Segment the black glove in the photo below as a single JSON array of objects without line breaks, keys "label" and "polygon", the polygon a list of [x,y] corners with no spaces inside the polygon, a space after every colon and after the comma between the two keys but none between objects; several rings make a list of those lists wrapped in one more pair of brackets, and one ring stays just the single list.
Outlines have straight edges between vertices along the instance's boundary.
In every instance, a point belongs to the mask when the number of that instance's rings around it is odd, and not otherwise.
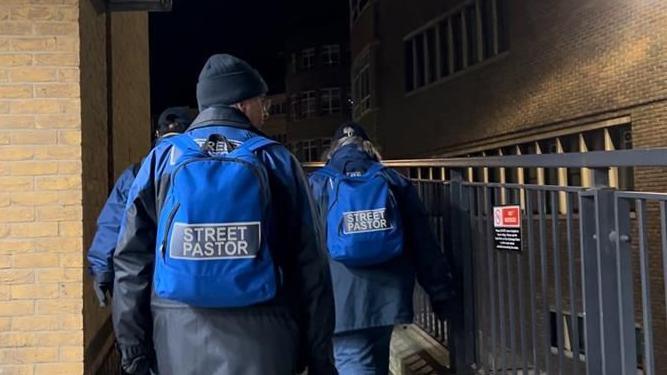
[{"label": "black glove", "polygon": [[113,296],[113,282],[101,282],[96,280],[93,282],[93,286],[96,295],[99,301],[100,307],[104,307],[108,304],[109,300],[108,301],[107,292],[110,298]]},{"label": "black glove", "polygon": [[148,375],[158,373],[151,368],[151,362],[147,356],[141,355],[127,360],[123,359],[121,364],[122,370],[126,373],[130,375]]},{"label": "black glove", "polygon": [[458,288],[452,284],[453,286],[447,296],[441,296],[441,298],[437,300],[431,300],[432,309],[437,318],[441,320],[446,320],[452,322],[461,322],[463,317],[463,301],[462,294]]}]

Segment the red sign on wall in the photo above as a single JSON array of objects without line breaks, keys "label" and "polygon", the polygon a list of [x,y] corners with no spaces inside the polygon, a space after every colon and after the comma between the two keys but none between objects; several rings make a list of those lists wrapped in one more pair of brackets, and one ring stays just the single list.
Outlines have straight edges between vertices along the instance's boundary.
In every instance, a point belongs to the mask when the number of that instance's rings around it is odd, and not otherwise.
[{"label": "red sign on wall", "polygon": [[520,206],[502,206],[498,207],[494,207],[494,227],[511,227],[516,228],[521,226],[521,210]]},{"label": "red sign on wall", "polygon": [[521,251],[521,206],[498,206],[493,208],[494,222],[494,237],[496,250],[500,250]]}]

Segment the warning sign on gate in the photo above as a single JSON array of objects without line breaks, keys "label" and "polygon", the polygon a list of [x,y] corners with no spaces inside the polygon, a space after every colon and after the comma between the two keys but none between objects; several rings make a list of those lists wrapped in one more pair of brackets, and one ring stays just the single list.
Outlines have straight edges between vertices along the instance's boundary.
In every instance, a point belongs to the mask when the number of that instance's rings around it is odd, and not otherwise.
[{"label": "warning sign on gate", "polygon": [[521,210],[520,206],[497,206],[493,208],[494,222],[494,238],[496,250],[521,251]]}]

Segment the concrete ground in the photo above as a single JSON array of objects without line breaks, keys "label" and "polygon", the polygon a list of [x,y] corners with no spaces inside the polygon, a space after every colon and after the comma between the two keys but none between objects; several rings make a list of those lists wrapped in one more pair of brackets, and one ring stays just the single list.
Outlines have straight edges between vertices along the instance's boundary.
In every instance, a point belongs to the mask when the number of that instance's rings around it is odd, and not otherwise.
[{"label": "concrete ground", "polygon": [[444,375],[451,374],[448,369],[449,359],[449,353],[443,346],[414,325],[407,325],[405,326],[397,326],[394,330],[391,345],[390,373],[393,375]]}]

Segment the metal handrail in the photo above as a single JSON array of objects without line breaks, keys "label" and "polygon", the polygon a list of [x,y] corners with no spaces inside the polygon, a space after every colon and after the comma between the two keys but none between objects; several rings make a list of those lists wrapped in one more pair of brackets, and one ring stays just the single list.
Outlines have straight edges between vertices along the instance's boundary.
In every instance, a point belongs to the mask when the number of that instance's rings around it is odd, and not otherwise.
[{"label": "metal handrail", "polygon": [[[473,157],[447,158],[417,159],[389,160],[382,161],[386,166],[395,168],[422,167],[471,168],[489,167],[494,168],[596,168],[621,167],[656,167],[667,166],[667,147],[657,149],[602,151],[596,151],[581,153],[561,153],[520,155]],[[323,162],[309,162],[302,165],[307,168],[315,168],[323,166]]]}]

